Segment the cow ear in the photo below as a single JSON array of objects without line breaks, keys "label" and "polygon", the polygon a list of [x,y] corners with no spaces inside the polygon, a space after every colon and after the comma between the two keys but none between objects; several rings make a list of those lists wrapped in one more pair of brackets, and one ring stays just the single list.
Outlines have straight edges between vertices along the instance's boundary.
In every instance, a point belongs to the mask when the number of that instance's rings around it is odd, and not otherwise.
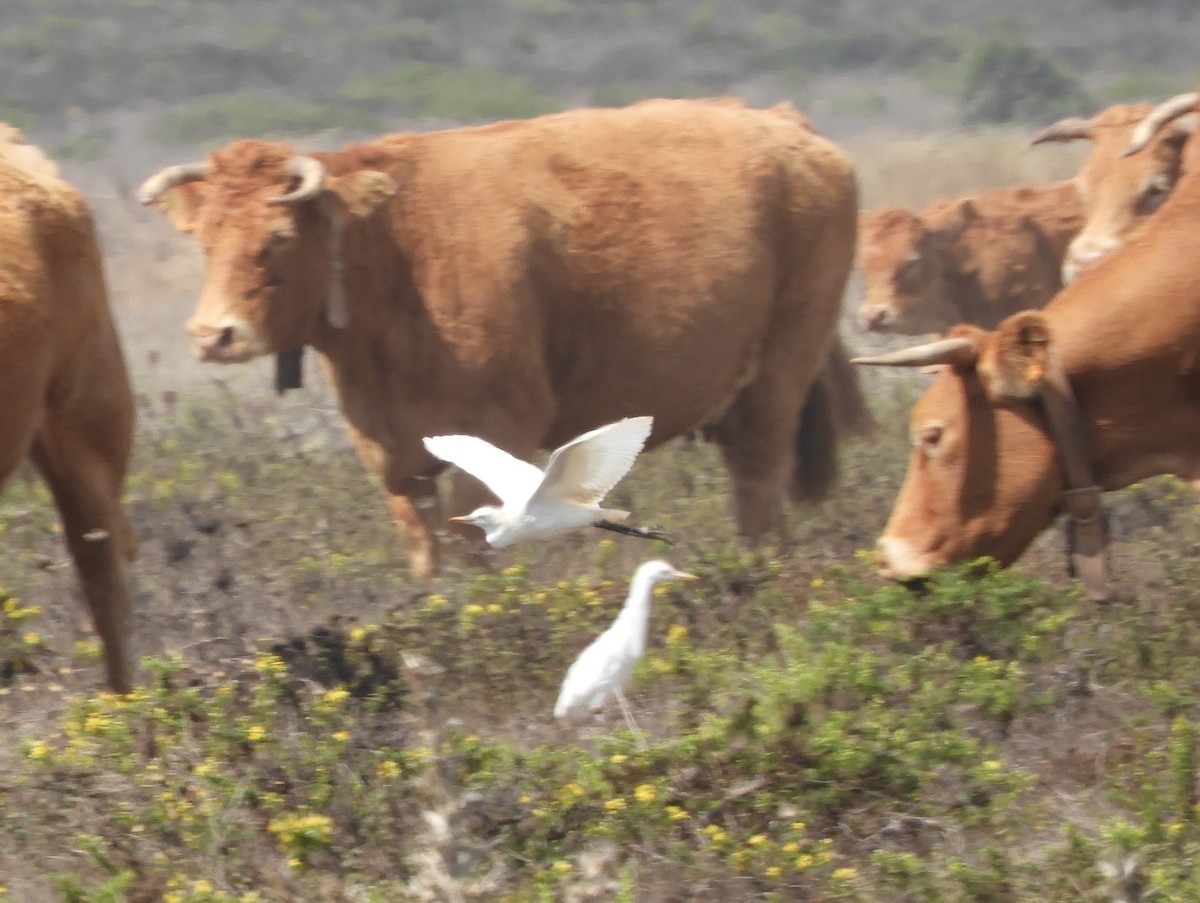
[{"label": "cow ear", "polygon": [[197,223],[197,213],[202,206],[208,189],[207,183],[201,180],[176,185],[160,193],[149,204],[167,217],[178,230],[185,233],[193,232]]},{"label": "cow ear", "polygon": [[1041,311],[1024,311],[1008,317],[997,328],[988,347],[981,357],[978,369],[990,396],[995,400],[1006,398],[1032,398],[1039,394],[1046,377],[1052,352],[1052,335],[1047,319]]},{"label": "cow ear", "polygon": [[375,170],[363,170],[343,176],[327,178],[322,192],[318,199],[319,208],[329,218],[339,222],[344,222],[349,219],[365,217],[390,199],[399,189],[397,182],[386,173]]}]

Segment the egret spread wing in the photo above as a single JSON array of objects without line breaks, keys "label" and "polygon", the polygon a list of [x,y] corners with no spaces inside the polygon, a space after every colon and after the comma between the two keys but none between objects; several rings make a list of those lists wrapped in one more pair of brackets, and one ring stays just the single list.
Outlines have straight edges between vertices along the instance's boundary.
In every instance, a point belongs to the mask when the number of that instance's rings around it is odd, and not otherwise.
[{"label": "egret spread wing", "polygon": [[424,438],[426,449],[437,458],[455,465],[481,481],[505,504],[526,499],[535,491],[543,479],[543,472],[534,465],[518,458],[480,438],[466,435],[447,435]]},{"label": "egret spread wing", "polygon": [[650,434],[653,419],[650,415],[625,419],[587,432],[556,450],[549,459],[544,479],[534,495],[539,500],[552,499],[586,505],[597,505],[617,482],[628,473]]}]

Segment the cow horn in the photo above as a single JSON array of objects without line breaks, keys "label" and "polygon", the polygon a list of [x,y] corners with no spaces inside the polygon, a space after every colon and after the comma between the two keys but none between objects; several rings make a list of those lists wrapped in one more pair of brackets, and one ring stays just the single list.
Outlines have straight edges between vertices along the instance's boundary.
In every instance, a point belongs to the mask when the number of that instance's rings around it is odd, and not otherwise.
[{"label": "cow horn", "polygon": [[942,339],[876,356],[853,358],[851,364],[866,365],[915,367],[944,364],[957,365],[968,365],[974,363],[978,356],[978,349],[972,340],[962,337]]},{"label": "cow horn", "polygon": [[1169,122],[1194,111],[1200,98],[1200,93],[1190,92],[1177,95],[1159,104],[1137,125],[1132,134],[1130,144],[1120,156],[1129,156],[1143,149],[1158,131]]},{"label": "cow horn", "polygon": [[287,171],[298,178],[300,182],[294,190],[281,196],[270,198],[268,202],[272,204],[294,203],[312,199],[321,192],[326,174],[325,166],[313,157],[305,156],[294,156],[287,163]]},{"label": "cow horn", "polygon": [[1062,119],[1047,127],[1037,133],[1029,139],[1027,146],[1031,147],[1042,143],[1059,142],[1090,139],[1092,123],[1090,119],[1075,117]]},{"label": "cow horn", "polygon": [[207,178],[207,164],[200,162],[169,166],[163,169],[143,182],[137,191],[137,198],[141,204],[148,205],[167,190],[186,182],[203,180]]}]

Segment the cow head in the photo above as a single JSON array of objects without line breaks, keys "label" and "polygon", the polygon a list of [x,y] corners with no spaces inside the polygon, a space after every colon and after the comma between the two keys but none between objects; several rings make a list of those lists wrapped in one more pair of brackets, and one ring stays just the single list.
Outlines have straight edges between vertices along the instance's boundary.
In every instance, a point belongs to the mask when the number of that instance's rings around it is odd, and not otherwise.
[{"label": "cow head", "polygon": [[904,208],[886,208],[861,214],[859,222],[859,261],[866,283],[866,295],[859,315],[864,328],[871,331],[916,334],[942,331],[958,320],[946,285],[944,260],[935,236],[920,216]]},{"label": "cow head", "polygon": [[1175,119],[1169,127],[1157,132],[1147,144],[1144,152],[1135,156],[1122,156],[1138,125],[1152,111],[1149,104],[1111,106],[1090,119],[1069,118],[1055,123],[1033,137],[1030,144],[1079,140],[1089,140],[1094,144],[1076,179],[1086,218],[1084,226],[1072,241],[1063,264],[1063,281],[1068,282],[1125,241],[1135,228],[1160,207],[1179,179],[1183,147],[1197,125],[1197,116]]},{"label": "cow head", "polygon": [[941,566],[987,556],[1007,565],[1016,559],[1040,531],[1050,524],[1063,505],[1064,468],[1055,432],[1047,418],[1049,387],[1058,385],[1061,367],[1046,318],[1041,311],[1026,311],[1009,317],[990,333],[971,326],[957,326],[941,341],[874,358],[857,359],[855,363],[909,366],[941,365],[935,378],[912,412],[910,426],[911,455],[908,472],[878,546],[881,571],[896,579],[918,578]]},{"label": "cow head", "polygon": [[308,343],[323,314],[332,326],[345,326],[348,317],[342,282],[342,230],[355,219],[368,216],[398,190],[395,182],[382,171],[362,170],[334,176],[314,157],[295,155],[288,146],[258,141],[240,141],[214,152],[206,163],[167,167],[146,181],[137,192],[141,202],[159,207],[180,230],[195,235],[206,257],[206,277],[198,304],[187,328],[200,359],[231,364],[268,353],[291,351]]}]

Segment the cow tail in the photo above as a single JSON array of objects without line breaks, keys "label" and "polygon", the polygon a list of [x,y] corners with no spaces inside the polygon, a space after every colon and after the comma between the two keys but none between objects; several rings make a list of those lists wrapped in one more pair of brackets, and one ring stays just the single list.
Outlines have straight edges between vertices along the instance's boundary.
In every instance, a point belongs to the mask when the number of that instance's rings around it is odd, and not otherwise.
[{"label": "cow tail", "polygon": [[836,481],[838,466],[838,431],[833,409],[833,403],[827,383],[822,374],[811,388],[801,413],[796,435],[795,462],[791,495],[795,502],[808,502],[819,501],[827,497]]},{"label": "cow tail", "polygon": [[840,337],[835,335],[826,360],[826,364],[818,379],[826,386],[839,432],[853,436],[865,436],[874,431],[876,424],[865,396],[859,376],[860,369],[852,364]]},{"label": "cow tail", "polygon": [[813,384],[802,409],[795,440],[795,460],[791,495],[795,502],[820,501],[829,495],[837,481],[839,465],[838,447],[841,435],[862,435],[870,432],[875,425],[859,381],[857,369],[852,365],[839,338],[835,338],[823,367]]}]

